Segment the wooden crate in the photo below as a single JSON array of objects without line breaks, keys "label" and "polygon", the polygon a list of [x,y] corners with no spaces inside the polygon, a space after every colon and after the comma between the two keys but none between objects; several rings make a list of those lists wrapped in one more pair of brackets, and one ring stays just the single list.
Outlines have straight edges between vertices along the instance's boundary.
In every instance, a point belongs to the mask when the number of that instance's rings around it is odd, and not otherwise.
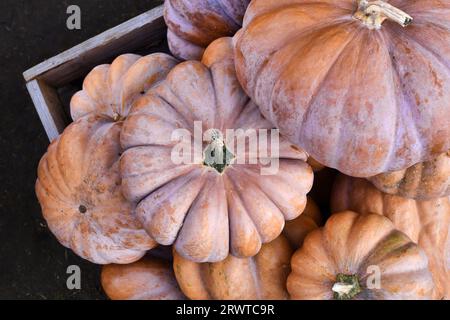
[{"label": "wooden crate", "polygon": [[23,73],[29,93],[50,141],[58,137],[70,122],[70,116],[64,107],[59,93],[59,89],[85,76],[94,67],[100,64],[111,62],[117,56],[124,53],[133,53],[148,54],[157,50],[166,39],[166,27],[163,17],[163,6],[161,5],[126,22],[102,33],[72,48],[33,67]]}]

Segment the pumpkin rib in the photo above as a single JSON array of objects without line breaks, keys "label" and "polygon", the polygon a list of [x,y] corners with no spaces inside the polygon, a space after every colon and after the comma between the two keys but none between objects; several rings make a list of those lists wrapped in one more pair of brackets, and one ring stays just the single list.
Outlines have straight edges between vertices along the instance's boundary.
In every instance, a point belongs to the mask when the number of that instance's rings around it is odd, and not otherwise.
[{"label": "pumpkin rib", "polygon": [[[289,212],[286,212],[286,208],[281,204],[279,200],[277,200],[275,195],[270,195],[268,191],[265,190],[264,186],[267,184],[260,180],[263,179],[255,173],[253,168],[251,169],[247,167],[243,167],[242,172],[246,174],[250,180],[254,179],[253,183],[260,191],[264,193],[269,200],[276,206],[283,215],[286,221],[292,220],[296,218],[301,215],[305,208],[307,201],[306,196],[297,195],[298,198],[304,197],[303,201],[305,204],[302,209],[297,210],[300,212],[295,214],[294,218]],[[277,180],[282,184],[286,184],[290,189],[294,190],[299,190],[300,188],[286,181],[286,177],[276,176]],[[305,190],[311,189],[313,185],[311,185],[307,187],[306,186]],[[279,159],[282,161],[290,161],[287,159]],[[286,205],[289,206],[289,204]]]},{"label": "pumpkin rib", "polygon": [[[313,108],[315,100],[320,91],[321,91],[328,76],[333,70],[337,63],[349,49],[351,43],[357,40],[360,35],[359,33],[355,33],[354,37],[349,39],[342,47],[340,51],[325,73],[319,84],[316,88],[307,105],[301,121],[301,126],[303,129],[299,131],[297,138],[300,142],[301,137],[305,135],[306,126],[305,125],[308,119],[309,119],[309,115],[313,112]],[[338,149],[341,144],[342,138],[342,132],[341,127],[337,130],[339,134],[337,139],[338,141],[333,151],[329,152],[332,154],[336,154],[336,150]],[[341,117],[345,110],[345,105],[342,105],[340,110],[339,117]],[[349,87],[343,100],[346,101],[350,90],[351,90]]]},{"label": "pumpkin rib", "polygon": [[[181,70],[183,66],[192,66],[194,63],[197,67],[202,69],[202,72],[206,73],[206,72],[210,75],[208,68],[203,67],[203,66],[200,62],[194,61],[188,61],[190,62],[185,62],[180,64],[175,68],[172,71],[169,76],[175,78],[177,77],[172,75],[176,73],[176,71]],[[159,93],[158,96],[159,97],[169,104],[174,109],[184,118],[186,119],[188,123],[193,123],[194,121],[194,117],[189,117],[189,115],[193,115],[193,110],[188,110],[184,113],[166,99],[167,98],[161,95]],[[181,105],[183,105],[183,99],[180,98],[172,86],[172,83],[168,83],[170,84],[164,87],[169,90],[170,94],[174,96],[180,104]],[[210,81],[208,81],[211,86],[211,79],[212,78],[209,78]],[[166,79],[168,80],[168,81],[173,79],[170,78]],[[206,119],[199,118],[203,121]]]},{"label": "pumpkin rib", "polygon": [[[249,217],[253,223],[258,233],[262,243],[267,243],[272,241],[276,239],[282,231],[284,224],[281,226],[280,231],[277,236],[274,237],[269,234],[264,234],[264,226],[260,223],[259,219],[260,217],[255,210],[250,210],[248,206],[248,199],[241,198],[242,203]],[[266,201],[271,203],[274,207],[275,211],[278,210],[278,213],[282,216],[284,222],[284,217],[283,213],[276,203],[274,203],[262,189],[255,183],[246,179],[245,181],[251,185],[247,188],[253,187],[254,190],[258,190],[257,192],[260,196],[264,196]],[[243,189],[236,180],[240,180],[243,178],[234,178],[233,180],[233,175],[229,172],[228,176],[234,183],[235,190],[243,190]]]},{"label": "pumpkin rib", "polygon": [[[277,203],[273,200],[272,199],[267,192],[260,187],[260,185],[254,182],[252,182],[253,187],[257,189],[271,202],[275,205],[275,206],[284,217],[286,220],[286,216],[282,209]],[[246,172],[245,168],[243,171],[244,172]],[[250,175],[247,176],[251,177]]]},{"label": "pumpkin rib", "polygon": [[[194,195],[190,204],[185,211],[177,229],[176,233],[167,240],[162,239],[168,237],[167,231],[162,237],[161,233],[156,235],[153,229],[148,226],[149,219],[155,216],[168,215],[161,206],[186,186],[191,185],[199,180],[204,180],[201,173],[197,173],[191,172],[192,178],[188,173],[188,178],[185,183],[181,184],[177,189],[172,191],[172,193],[165,195],[162,201],[159,201],[162,197],[154,197],[149,199],[157,198],[154,204],[157,208],[157,210],[151,213],[150,217],[148,211],[142,206],[146,205],[151,194],[147,195],[138,205],[136,210],[139,219],[151,237],[163,245],[173,245],[178,237],[185,220],[188,213],[199,196],[204,187],[205,181],[200,181],[199,183],[198,190],[194,190]],[[172,187],[171,185],[176,183],[184,178],[181,176],[162,186],[153,192],[157,194],[165,187]],[[171,222],[174,222],[174,217],[171,217]]]},{"label": "pumpkin rib", "polygon": [[[296,40],[307,35],[314,33],[322,34],[326,29],[338,26],[343,24],[347,21],[337,21],[339,22],[327,23],[323,23],[318,25],[310,26],[302,30],[294,36],[294,40]],[[277,53],[287,49],[294,41],[286,40],[286,42],[281,44],[278,46],[273,48],[272,52],[267,56],[266,56],[255,74],[254,78],[259,79],[264,78],[260,75],[266,70],[264,69],[269,67],[269,63]],[[277,83],[279,82],[282,77],[282,74],[287,70],[286,66],[294,59],[297,57],[297,54],[292,54],[289,61],[284,62],[284,67],[280,65],[280,74],[274,82],[270,99],[277,87]],[[257,95],[256,90],[260,84],[258,79],[255,84],[251,90],[252,95]],[[297,49],[299,51],[305,48],[310,43],[305,43],[303,46]],[[315,41],[312,38],[310,41],[311,42]],[[315,29],[319,29],[316,31]],[[272,70],[269,72],[273,72]]]},{"label": "pumpkin rib", "polygon": [[255,259],[249,259],[249,272],[251,275],[255,284],[256,298],[256,300],[261,300],[262,298],[261,293],[262,289],[260,284],[261,282],[260,274],[259,273],[259,269],[256,263]]},{"label": "pumpkin rib", "polygon": [[[354,39],[349,38],[347,42],[343,45],[337,53],[333,62],[330,62],[328,70],[324,72],[321,78],[315,86],[315,88],[312,93],[311,98],[308,105],[304,109],[302,123],[304,123],[308,116],[308,112],[311,112],[311,106],[313,103],[317,94],[320,90],[323,83],[326,79],[336,62],[341,56],[347,47],[347,45]],[[290,60],[286,63],[286,67],[280,73],[277,78],[274,82],[271,95],[269,100],[272,101],[273,96],[275,92],[279,90],[280,83],[285,75],[286,73],[290,71],[290,66],[293,60],[298,56],[299,52],[303,50],[309,45],[314,42],[314,38],[311,37],[310,41],[304,44],[300,47],[296,49],[296,53],[291,56]],[[336,24],[324,26],[321,28],[317,28],[317,30],[312,31],[308,32],[312,34],[317,33],[325,33],[324,30],[333,28],[338,26],[340,24],[336,23]],[[273,53],[274,54],[269,57],[269,61],[275,58],[274,57],[279,51],[280,55],[284,51],[289,47],[290,43],[287,44],[287,45],[279,49]],[[270,119],[277,119],[274,115],[274,109],[272,103],[270,106]],[[306,35],[308,31],[297,36],[294,41],[299,38]],[[260,72],[257,76],[258,79],[262,79]],[[329,37],[332,38],[336,35],[337,31]],[[275,124],[278,126],[277,120],[274,120]],[[256,83],[256,87],[258,87],[258,80]],[[265,67],[269,67],[268,63]],[[301,135],[303,133],[298,133]],[[263,69],[260,70],[264,71]]]},{"label": "pumpkin rib", "polygon": [[[258,252],[262,247],[263,241],[254,221],[253,221],[243,200],[233,180],[229,175],[225,175],[224,178],[227,189],[227,198],[228,208],[230,208],[229,214],[230,218],[230,252],[234,257],[245,258]],[[246,229],[244,231],[240,228]]]},{"label": "pumpkin rib", "polygon": [[[392,95],[396,97],[393,110],[395,110],[395,115],[397,119],[392,133],[396,136],[394,143],[390,144],[389,152],[388,152],[381,170],[384,172],[388,171],[389,165],[394,159],[396,151],[396,146],[401,143],[400,139],[401,135],[399,133],[400,128],[399,124],[400,118],[402,122],[403,120],[402,116],[399,117],[401,111],[398,99],[399,93],[403,98],[405,93],[400,88],[400,93],[396,90],[401,87],[401,83],[399,83],[400,78],[401,79],[399,71],[394,63],[393,63],[389,44],[386,38],[386,33],[379,33],[377,35],[383,43],[386,56],[388,56],[391,63],[392,69],[390,70],[391,76],[391,83],[390,87],[392,91]],[[413,127],[415,131],[418,139],[420,136],[418,133],[418,128],[414,125]]]},{"label": "pumpkin rib", "polygon": [[436,61],[440,63],[444,68],[446,72],[450,79],[450,62],[447,62],[441,55],[437,54],[437,52],[417,39],[413,37],[407,33],[403,31],[397,31],[396,33],[395,29],[392,29],[391,32],[395,34],[397,38],[400,38],[400,36],[406,38],[410,41],[415,43],[422,51],[426,52],[434,57]]},{"label": "pumpkin rib", "polygon": [[[436,54],[434,50],[430,49],[429,47],[422,44],[416,39],[408,34],[404,32],[401,35],[401,36],[416,44],[416,52],[420,53],[420,54],[425,60],[426,56],[427,55],[423,53],[427,53],[432,56],[435,60],[440,66],[444,66],[445,68],[448,79],[450,79],[450,67],[441,56]],[[401,33],[397,33],[393,30],[390,32],[394,33],[398,40],[400,41],[400,34]],[[412,120],[417,127],[417,122],[414,120],[419,119],[421,118],[419,117],[414,117],[416,118],[412,118]],[[410,108],[413,110],[417,110],[420,106],[418,105],[414,108]],[[413,97],[410,97],[411,100],[414,101]],[[416,104],[412,103],[411,105],[412,107]],[[427,61],[432,61],[434,60],[427,59]],[[440,70],[442,69],[440,68],[434,68]],[[421,143],[424,144],[424,142]]]},{"label": "pumpkin rib", "polygon": [[[390,233],[386,234],[383,238],[380,239],[374,247],[362,260],[367,262],[361,266],[357,273],[363,277],[360,279],[365,279],[365,274],[368,266],[373,265],[379,265],[380,261],[382,261],[398,255],[403,252],[407,251],[412,248],[417,248],[414,243],[409,240],[406,235],[402,234],[397,230],[393,229]],[[401,243],[390,244],[388,248],[389,251],[379,254],[380,247],[384,245],[394,237],[399,237],[399,236],[403,238],[404,241]],[[395,273],[389,273],[392,274],[397,274]]]},{"label": "pumpkin rib", "polygon": [[[284,2],[284,3],[280,1],[280,3],[271,2],[272,7],[266,7],[265,10],[255,12],[254,7],[260,3],[252,4],[249,7],[250,10],[248,10],[244,19],[243,27],[247,27],[250,23],[254,21],[260,17],[266,17],[274,12],[279,12],[294,7],[299,4],[295,0],[293,4],[292,1],[288,2]],[[342,7],[335,3],[330,3],[322,1],[305,1],[301,3],[306,7],[311,6],[323,5],[335,9],[340,9],[343,11],[349,10],[349,8]],[[250,17],[250,11],[252,15]]]},{"label": "pumpkin rib", "polygon": [[[260,75],[264,66],[269,62],[274,54],[279,50],[285,49],[285,47],[291,44],[290,38],[276,45],[274,43],[270,49],[270,52],[266,52],[263,61],[259,63],[259,66],[254,74],[249,74],[245,72],[237,72],[238,76],[242,83],[247,83],[244,89],[251,95],[255,96],[256,92],[257,84],[251,86],[247,86],[249,81],[243,81],[243,79],[249,80],[248,77],[256,79],[261,79]],[[297,33],[294,36],[296,39],[313,31],[315,27],[322,29],[339,23],[332,22],[334,23],[324,23],[316,25],[312,25],[308,27],[302,29]],[[260,16],[255,17],[253,23],[258,24],[259,20],[263,20],[272,16],[286,9],[287,8],[276,10],[275,13],[267,13]],[[241,40],[246,37],[247,33],[251,33],[252,29],[236,34],[238,44],[243,41]],[[236,52],[240,52],[242,57],[242,51],[240,51],[238,46],[236,46]],[[288,8],[294,5],[289,5]]]},{"label": "pumpkin rib", "polygon": [[214,76],[213,70],[213,66],[211,66],[206,68],[209,75],[210,82],[212,89],[213,99],[214,103],[213,104],[216,109],[215,110],[214,114],[215,114],[213,127],[222,129],[222,126],[219,125],[219,119],[221,115],[218,109],[219,109],[220,105],[216,90],[217,87],[215,82],[217,81]]},{"label": "pumpkin rib", "polygon": [[[415,141],[419,146],[422,151],[425,148],[426,144],[423,140],[416,120],[417,112],[411,108],[407,108],[407,118],[412,121],[408,122],[411,124],[408,128],[410,134],[413,134]],[[402,78],[397,64],[393,62],[393,59],[391,59],[391,65],[396,76],[393,81],[395,85],[401,88],[403,84]],[[400,89],[396,94],[402,98],[402,103],[406,103],[409,105],[413,105],[414,98],[409,94],[407,94],[404,90]],[[396,140],[394,145],[400,143],[401,135],[398,135],[399,127],[399,120],[403,121],[405,127],[407,125],[408,121],[404,121],[403,114],[402,118],[398,119],[396,123]],[[400,105],[398,101],[396,101],[396,108],[398,109]],[[389,171],[386,165],[383,170],[385,172]],[[390,55],[392,56],[394,53],[390,48]]]},{"label": "pumpkin rib", "polygon": [[[413,124],[408,128],[413,130],[416,137],[416,143],[418,143],[420,147],[419,150],[425,150],[428,144],[420,133],[419,124],[417,120],[421,118],[418,112],[420,106],[415,102],[415,98],[408,92],[413,90],[407,90],[401,89],[402,96],[406,98],[405,102],[411,107],[408,108],[409,114],[409,123]],[[394,70],[398,76],[398,83],[400,87],[409,85],[402,79],[404,78],[400,76],[399,65],[392,63]],[[387,168],[384,168],[384,172],[388,172]],[[397,40],[400,41],[399,37],[397,35]],[[425,157],[421,153],[420,157]],[[395,54],[395,52],[391,52],[391,54]]]},{"label": "pumpkin rib", "polygon": [[[201,31],[194,23],[190,24],[188,19],[183,15],[180,12],[172,3],[170,0],[166,0],[165,3],[165,7],[167,11],[166,15],[169,14],[174,14],[179,23],[177,24],[172,23],[171,19],[166,19],[166,24],[172,29],[176,30],[176,32],[173,31],[174,34],[180,33],[188,41],[201,47],[207,46],[207,42],[202,42],[204,41],[199,40],[199,34],[201,34]],[[184,22],[185,25],[190,25],[190,32],[186,31],[182,31],[182,29],[178,26],[183,23],[179,22]],[[180,5],[184,5],[180,2],[179,3]]]},{"label": "pumpkin rib", "polygon": [[[216,186],[216,189],[210,187],[217,184],[217,176],[213,177],[208,177],[207,181],[195,202],[192,203],[192,208],[196,208],[196,210],[190,210],[187,214],[184,223],[176,240],[174,246],[177,252],[181,252],[180,255],[195,262],[217,262],[225,259],[230,249],[229,234],[229,228],[228,205],[226,201],[219,201],[227,198],[225,190],[222,186]],[[221,199],[216,201],[215,205],[218,206],[222,205],[222,207],[216,208],[215,215],[216,219],[212,222],[208,218],[208,231],[203,228],[202,232],[209,231],[209,245],[205,248],[207,235],[194,234],[187,229],[196,225],[203,225],[199,221],[204,221],[204,215],[210,216],[211,212],[209,208],[210,203],[203,203],[208,196],[203,195],[217,189],[216,193],[217,197],[221,196]],[[219,229],[226,234],[226,240],[218,243],[220,236]],[[223,220],[217,222],[217,211],[221,211]],[[201,204],[200,208],[205,210],[199,210],[197,206]],[[202,240],[199,240],[200,236],[204,236]],[[204,248],[198,248],[201,244]],[[188,251],[194,250],[193,253]],[[219,182],[224,183],[220,179]],[[198,252],[203,250],[205,252]]]},{"label": "pumpkin rib", "polygon": [[[359,93],[356,89],[352,89],[358,86],[358,82],[354,82],[357,75],[356,70],[365,68],[365,60],[363,56],[368,53],[363,46],[355,46],[359,48],[358,53],[349,57],[355,57],[355,67],[353,71],[353,76],[350,80],[350,88],[346,93],[343,100],[343,108],[340,117],[345,119],[345,115],[351,114],[354,112],[352,109],[353,104],[348,102],[355,93],[356,90],[356,95],[365,95]],[[333,167],[341,167],[344,172],[349,170],[346,166],[347,158],[347,154],[343,154],[339,158],[339,149],[352,143],[355,136],[350,138],[346,136],[346,140],[342,139],[347,130],[342,130],[344,126],[348,130],[356,125],[348,122],[345,123],[338,121],[336,127],[340,134],[339,139],[334,145],[333,158],[337,160],[333,163],[330,158],[329,160]],[[388,51],[382,46],[385,40],[383,36],[378,34],[369,33],[365,29],[361,28],[363,31],[361,42],[376,43],[376,47],[381,49],[376,54],[384,61],[390,61],[390,56]],[[390,143],[387,148],[382,151],[384,159],[384,163],[380,162],[379,166],[379,170],[384,171],[387,167],[391,158],[392,158],[395,153],[395,143]],[[382,79],[383,84],[392,84],[393,78],[392,76]],[[370,139],[361,135],[363,141],[356,144],[371,143]],[[396,96],[394,88],[392,89],[391,94],[385,94],[386,98],[390,96],[392,98]],[[392,130],[392,134],[396,135],[397,123]],[[376,138],[384,140],[386,138],[387,134]],[[349,155],[351,152],[356,147],[352,147],[352,149],[347,149]],[[357,158],[351,161],[352,163],[360,161]],[[304,126],[302,132],[306,132]],[[358,130],[364,130],[360,126]],[[396,101],[393,102],[397,105]],[[371,115],[367,115],[369,118]]]},{"label": "pumpkin rib", "polygon": [[[59,179],[62,183],[61,184],[65,190],[58,190],[61,194],[62,197],[70,197],[70,193],[74,191],[73,190],[63,177],[63,173],[59,164],[50,165],[51,162],[58,163],[57,140],[54,140],[48,148],[47,154],[43,156],[41,162],[45,165],[46,171],[50,178],[55,181]],[[49,186],[46,184],[51,182],[40,181],[42,185],[45,185],[46,190],[50,190]],[[40,161],[38,168],[40,167],[41,163]],[[45,179],[49,181],[51,179]],[[48,159],[51,157],[53,159]]]},{"label": "pumpkin rib", "polygon": [[224,5],[222,1],[224,0],[218,0],[217,3],[221,10],[221,11],[224,15],[229,21],[230,22],[234,23],[234,29],[239,29],[241,25],[242,24],[238,21],[231,15],[230,14],[227,9]]},{"label": "pumpkin rib", "polygon": [[[52,198],[58,202],[64,203],[65,204],[69,206],[70,204],[66,198],[69,196],[65,193],[60,193],[59,189],[58,192],[60,194],[55,194],[53,191],[52,193],[49,185],[47,185],[50,183],[45,181],[49,180],[55,180],[55,178],[52,173],[53,172],[49,169],[48,158],[47,160],[48,155],[43,157],[41,163],[40,161],[39,167],[43,172],[44,170],[44,176],[50,176],[50,179],[46,179],[44,180],[42,179],[37,181],[39,184],[39,188],[37,189],[41,188],[45,190],[47,196]],[[67,191],[70,192],[70,190]],[[48,206],[48,204],[45,205]]]}]

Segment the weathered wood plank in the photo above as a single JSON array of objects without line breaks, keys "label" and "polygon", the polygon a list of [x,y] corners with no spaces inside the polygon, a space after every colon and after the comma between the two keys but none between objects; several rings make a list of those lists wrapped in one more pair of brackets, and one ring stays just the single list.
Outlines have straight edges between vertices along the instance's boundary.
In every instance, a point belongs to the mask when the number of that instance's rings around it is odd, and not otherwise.
[{"label": "weathered wood plank", "polygon": [[163,6],[159,6],[107,31],[84,42],[56,56],[51,58],[24,72],[23,76],[27,82],[36,79],[43,80],[49,85],[55,87],[61,86],[81,77],[98,64],[104,63],[123,53],[132,52],[142,46],[156,45],[165,39],[166,33],[166,28],[163,17]]},{"label": "weathered wood plank", "polygon": [[52,141],[58,137],[69,123],[67,117],[59,100],[58,95],[56,90],[42,81],[38,80],[32,80],[26,85],[45,130],[50,141]]}]

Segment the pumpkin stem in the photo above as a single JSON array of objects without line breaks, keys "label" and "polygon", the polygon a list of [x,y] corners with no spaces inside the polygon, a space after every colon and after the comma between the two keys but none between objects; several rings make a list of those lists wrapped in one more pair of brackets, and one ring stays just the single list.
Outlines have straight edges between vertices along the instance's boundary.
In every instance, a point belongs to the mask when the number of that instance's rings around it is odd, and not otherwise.
[{"label": "pumpkin stem", "polygon": [[359,0],[358,11],[354,14],[354,18],[359,20],[370,29],[380,29],[383,22],[387,19],[394,21],[404,27],[405,27],[411,24],[413,20],[411,16],[401,10],[382,0]]},{"label": "pumpkin stem", "polygon": [[114,113],[113,116],[113,120],[114,122],[118,122],[124,120],[124,118],[118,113]]},{"label": "pumpkin stem", "polygon": [[233,159],[234,159],[234,155],[227,149],[225,143],[221,138],[220,134],[214,134],[212,137],[212,142],[209,144],[204,153],[204,165],[216,169],[219,173],[223,173],[226,167],[228,167]]},{"label": "pumpkin stem", "polygon": [[351,300],[362,291],[359,282],[357,275],[352,275],[338,274],[336,278],[336,283],[333,285],[332,290],[334,294],[334,300]]}]

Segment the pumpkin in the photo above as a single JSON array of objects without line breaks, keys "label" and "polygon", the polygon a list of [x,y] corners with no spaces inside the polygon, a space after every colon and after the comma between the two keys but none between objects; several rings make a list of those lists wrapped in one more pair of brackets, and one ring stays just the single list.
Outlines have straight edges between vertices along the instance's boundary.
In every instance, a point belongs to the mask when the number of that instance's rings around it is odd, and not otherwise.
[{"label": "pumpkin", "polygon": [[450,10],[450,2],[439,0],[393,1],[351,0],[253,0],[247,9],[241,31],[235,37],[237,75],[244,89],[260,108],[264,116],[274,124],[287,139],[300,146],[320,163],[354,177],[370,177],[381,173],[402,170],[417,163],[431,160],[450,149]]},{"label": "pumpkin", "polygon": [[412,240],[423,248],[429,259],[430,267],[436,286],[436,298],[450,298],[450,198],[446,197],[425,201],[418,201],[382,193],[364,179],[351,178],[342,175],[337,178],[332,195],[332,211],[353,210],[363,213],[375,213],[386,216],[393,222],[397,229],[408,235]]},{"label": "pumpkin", "polygon": [[133,103],[136,99],[144,94],[152,87],[158,84],[177,63],[177,60],[167,54],[159,53],[155,53],[144,57],[133,54],[125,54],[116,58],[111,65],[106,64],[95,67],[86,77],[83,83],[83,90],[79,91],[72,97],[70,107],[72,119],[75,121],[84,116],[92,114],[100,115],[121,126],[128,114]]},{"label": "pumpkin", "polygon": [[286,222],[285,228],[283,231],[284,236],[288,239],[292,247],[296,249],[302,246],[303,241],[307,234],[316,229],[321,225],[322,221],[322,216],[319,208],[312,198],[308,197],[307,204],[303,213],[297,218],[293,220]]},{"label": "pumpkin", "polygon": [[233,36],[237,30],[241,28],[243,17],[250,0],[199,0],[195,1],[183,0],[166,0],[164,6],[164,16],[168,29],[167,37],[170,50],[174,56],[186,60],[200,60],[206,47],[215,40],[222,37]]},{"label": "pumpkin", "polygon": [[436,158],[427,162],[419,163],[406,169],[388,173],[383,173],[369,179],[378,189],[386,193],[419,200],[429,200],[450,195],[450,150]]},{"label": "pumpkin", "polygon": [[101,285],[107,296],[112,300],[184,300],[185,298],[178,286],[173,272],[171,263],[166,261],[150,257],[144,257],[144,258],[132,264],[126,265],[107,265],[102,267],[101,278]]},{"label": "pumpkin", "polygon": [[287,287],[292,299],[309,300],[354,300],[419,299],[430,299],[434,286],[425,253],[404,234],[396,229],[390,220],[385,217],[375,214],[364,215],[349,211],[345,211],[331,216],[323,228],[315,230],[307,236],[301,249],[295,252],[291,261],[291,267],[292,271],[287,280]]},{"label": "pumpkin", "polygon": [[174,251],[174,272],[181,289],[188,298],[195,300],[283,300],[288,298],[286,287],[286,280],[290,270],[289,266],[292,250],[288,241],[283,235],[272,242],[264,245],[261,250],[255,257],[241,259],[230,255],[223,261],[215,263],[196,263],[186,259]]},{"label": "pumpkin", "polygon": [[[136,212],[144,227],[152,238],[162,245],[174,245],[179,255],[196,262],[217,262],[226,259],[229,252],[238,257],[249,257],[258,254],[262,244],[270,242],[280,235],[287,220],[292,220],[302,213],[306,204],[306,194],[311,189],[313,181],[312,170],[306,162],[307,156],[305,152],[279,138],[279,157],[270,151],[265,155],[248,147],[248,138],[243,152],[236,152],[233,147],[239,144],[234,138],[225,138],[225,132],[234,129],[236,133],[250,130],[263,145],[265,137],[261,132],[273,126],[262,117],[256,105],[245,95],[236,78],[233,59],[232,38],[222,38],[215,41],[206,51],[202,62],[192,61],[182,63],[172,69],[165,80],[136,102],[124,125],[121,137],[122,145],[125,151],[121,159],[121,172],[124,194],[130,201],[138,203]],[[199,145],[191,138],[199,132],[211,133],[212,139]],[[275,173],[261,172],[269,168],[261,161],[271,159],[279,162]],[[187,161],[174,161],[173,156],[181,153],[190,157]],[[201,152],[190,154],[193,142]],[[220,159],[212,161],[209,155],[216,152]],[[180,138],[179,132],[190,136]]]},{"label": "pumpkin", "polygon": [[53,142],[39,164],[36,192],[49,228],[63,245],[71,249],[80,256],[97,264],[117,263],[122,264],[134,262],[157,244],[145,232],[133,212],[134,206],[123,197],[121,190],[121,180],[119,172],[119,160],[122,150],[120,144],[120,134],[123,123],[133,100],[159,81],[177,61],[167,55],[157,54],[144,57],[133,55],[124,55],[118,58],[110,65],[97,66],[85,79],[82,90],[74,96],[71,102],[71,114],[75,122],[66,129],[59,139]]}]

